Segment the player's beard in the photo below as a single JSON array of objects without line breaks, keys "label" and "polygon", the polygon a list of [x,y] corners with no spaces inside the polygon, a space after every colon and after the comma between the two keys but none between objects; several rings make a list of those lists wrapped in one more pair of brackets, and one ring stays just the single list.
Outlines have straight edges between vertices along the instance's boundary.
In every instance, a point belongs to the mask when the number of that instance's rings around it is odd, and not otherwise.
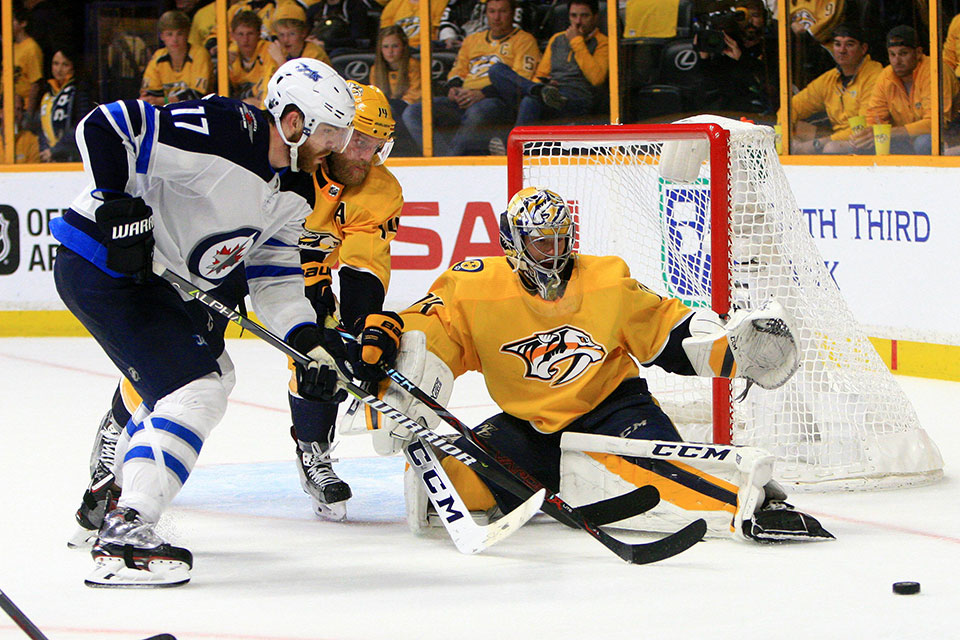
[{"label": "player's beard", "polygon": [[299,171],[307,173],[314,173],[319,167],[319,158],[325,157],[329,157],[329,152],[317,152],[307,148],[305,144],[298,149],[297,166]]},{"label": "player's beard", "polygon": [[372,166],[372,162],[366,162],[358,160],[350,160],[343,154],[332,153],[327,158],[327,167],[331,178],[337,182],[345,186],[355,186],[361,184],[366,178]]}]

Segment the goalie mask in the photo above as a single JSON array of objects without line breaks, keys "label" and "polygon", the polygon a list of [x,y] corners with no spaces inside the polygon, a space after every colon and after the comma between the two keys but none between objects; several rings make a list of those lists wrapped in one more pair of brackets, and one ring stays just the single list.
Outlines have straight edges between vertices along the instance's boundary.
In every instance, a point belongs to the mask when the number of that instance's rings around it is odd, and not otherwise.
[{"label": "goalie mask", "polygon": [[500,218],[500,242],[509,263],[526,289],[546,300],[552,301],[562,297],[573,266],[574,258],[575,223],[567,205],[560,196],[551,191],[528,186],[515,194]]},{"label": "goalie mask", "polygon": [[[274,119],[281,138],[290,149],[291,171],[297,171],[298,148],[318,129],[323,131],[332,149],[337,152],[343,152],[352,136],[355,111],[354,99],[345,82],[332,67],[318,60],[307,58],[295,58],[281,65],[268,82],[265,106]],[[303,128],[299,140],[287,140],[280,122],[289,108],[297,108],[303,116]]]}]

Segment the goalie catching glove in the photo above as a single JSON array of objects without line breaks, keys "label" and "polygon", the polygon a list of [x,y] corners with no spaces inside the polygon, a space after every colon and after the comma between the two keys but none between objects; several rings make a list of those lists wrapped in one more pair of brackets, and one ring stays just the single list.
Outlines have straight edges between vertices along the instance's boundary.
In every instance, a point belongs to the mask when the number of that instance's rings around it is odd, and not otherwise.
[{"label": "goalie catching glove", "polygon": [[382,311],[364,316],[357,320],[355,330],[358,337],[357,342],[350,345],[350,361],[354,376],[362,381],[377,382],[386,377],[382,370],[382,366],[392,366],[396,359],[403,328],[403,322],[399,315],[390,311]]},{"label": "goalie catching glove", "polygon": [[761,308],[750,311],[741,310],[733,313],[725,326],[718,316],[710,310],[697,310],[690,324],[691,336],[683,340],[683,348],[697,375],[708,377],[743,377],[765,389],[775,389],[786,383],[799,367],[800,361],[795,330],[796,322],[785,308],[774,300],[768,300]]},{"label": "goalie catching glove", "polygon": [[339,386],[337,361],[343,362],[346,358],[346,351],[338,332],[334,329],[327,328],[323,329],[312,323],[295,328],[287,338],[286,342],[312,360],[307,366],[296,362],[295,369],[298,395],[308,400],[324,402],[340,402],[346,399],[347,392]]}]

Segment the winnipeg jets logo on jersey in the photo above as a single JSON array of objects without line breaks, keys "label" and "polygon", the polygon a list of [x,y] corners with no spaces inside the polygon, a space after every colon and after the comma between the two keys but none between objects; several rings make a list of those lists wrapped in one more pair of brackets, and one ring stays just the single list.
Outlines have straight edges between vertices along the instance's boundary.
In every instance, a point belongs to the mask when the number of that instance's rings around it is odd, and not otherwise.
[{"label": "winnipeg jets logo on jersey", "polygon": [[250,228],[242,228],[227,233],[217,234],[204,239],[191,252],[189,262],[190,271],[197,274],[210,281],[218,281],[226,277],[236,266],[242,262],[248,252],[253,246],[261,231]]},{"label": "winnipeg jets logo on jersey", "polygon": [[603,360],[606,355],[606,350],[584,331],[575,327],[566,325],[546,332],[539,332],[531,336],[502,346],[499,351],[515,355],[524,361],[526,367],[525,378],[549,381],[551,387],[561,386],[572,382],[584,373],[590,366]]},{"label": "winnipeg jets logo on jersey", "polygon": [[212,262],[209,266],[209,273],[203,275],[209,275],[220,276],[223,271],[231,269],[242,260],[246,245],[243,243],[239,243],[230,247],[226,246],[222,246],[215,251],[213,257]]}]

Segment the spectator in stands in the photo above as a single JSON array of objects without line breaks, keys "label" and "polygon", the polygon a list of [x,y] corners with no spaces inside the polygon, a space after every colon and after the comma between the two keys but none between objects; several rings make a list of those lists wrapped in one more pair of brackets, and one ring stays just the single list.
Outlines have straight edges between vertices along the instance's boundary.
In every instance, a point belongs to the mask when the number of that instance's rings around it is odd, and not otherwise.
[{"label": "spectator in stands", "polygon": [[329,65],[331,61],[326,51],[315,43],[305,41],[309,33],[304,9],[292,0],[285,0],[278,5],[272,16],[272,27],[278,39],[269,45],[268,52],[278,67],[289,60],[300,57],[305,57],[317,59]]},{"label": "spectator in stands", "polygon": [[368,48],[376,27],[375,22],[369,18],[367,6],[363,0],[319,0],[310,6],[307,12],[307,23],[313,25],[309,40],[319,45],[332,55],[336,55],[336,50],[343,48]]},{"label": "spectator in stands", "polygon": [[125,30],[125,24],[116,20],[110,27],[107,51],[107,63],[104,73],[100,96],[102,102],[108,102],[139,94],[143,76],[151,55],[150,50],[143,38],[133,32]]},{"label": "spectator in stands", "polygon": [[199,8],[200,0],[167,0],[165,3],[167,10],[175,10],[185,14],[188,18],[192,18]]},{"label": "spectator in stands", "polygon": [[789,17],[789,26],[792,32],[797,35],[808,34],[818,42],[826,46],[829,42],[834,29],[844,18],[846,6],[844,0],[829,2],[821,0],[792,0],[788,7]]},{"label": "spectator in stands", "polygon": [[401,27],[397,25],[391,25],[380,30],[377,41],[375,61],[371,73],[369,83],[380,88],[387,97],[390,102],[394,117],[398,119],[408,105],[419,103],[421,99],[420,68],[418,61],[412,58],[408,41]]},{"label": "spectator in stands", "polygon": [[[18,164],[40,162],[38,138],[33,132],[21,127],[19,123],[23,120],[24,100],[22,96],[14,93],[14,162]],[[4,119],[2,105],[2,100],[0,100],[0,164],[3,160],[5,145],[3,127]]]},{"label": "spectator in stands", "polygon": [[678,16],[679,0],[627,0],[624,22],[624,37],[629,38],[672,38],[676,36]]},{"label": "spectator in stands", "polygon": [[[40,46],[45,61],[50,60],[54,52],[53,48],[54,44],[67,42],[76,36],[73,30],[73,22],[72,11],[66,6],[67,2],[54,2],[47,0],[23,0],[22,5],[26,12],[27,29],[29,34]],[[19,0],[15,0],[15,5],[19,4]]]},{"label": "spectator in stands", "polygon": [[216,38],[216,2],[210,2],[197,10],[192,16],[191,27],[188,37],[190,45],[206,47],[209,52],[208,40]]},{"label": "spectator in stands", "polygon": [[[887,49],[890,65],[884,68],[878,77],[866,109],[867,124],[892,124],[890,147],[891,153],[906,154],[931,154],[931,120],[932,114],[931,67],[930,60],[924,53],[915,29],[906,25],[900,25],[890,30],[887,35]],[[946,67],[942,75],[942,107],[948,121],[952,118],[958,86],[956,78]],[[872,132],[867,128],[851,142],[861,148],[872,148]]]},{"label": "spectator in stands", "polygon": [[28,13],[21,5],[14,7],[12,26],[13,31],[14,93],[23,99],[24,105],[18,124],[26,128],[35,128],[36,117],[42,90],[43,68],[44,61],[41,46],[26,32],[29,22]]},{"label": "spectator in stands", "polygon": [[778,65],[778,47],[775,34],[767,28],[767,11],[761,0],[741,0],[736,8],[737,20],[728,21],[722,32],[723,46],[721,52],[709,51],[698,45],[699,34],[694,36],[694,42],[702,61],[706,81],[702,91],[709,97],[704,101],[707,108],[749,114],[773,114],[779,102]]},{"label": "spectator in stands", "polygon": [[[380,29],[395,24],[401,27],[406,34],[411,47],[419,50],[420,42],[419,0],[391,0],[383,9],[380,18]],[[429,10],[432,27],[430,37],[434,40],[438,38],[440,20],[447,5],[448,0],[429,0]]]},{"label": "spectator in stands", "polygon": [[409,105],[421,103],[420,62],[412,58],[405,32],[397,25],[391,25],[380,30],[376,47],[376,55],[368,83],[381,89],[388,99],[396,123],[393,155],[411,155],[416,153],[416,145],[402,120],[402,115]]},{"label": "spectator in stands", "polygon": [[51,66],[51,77],[48,81],[48,88],[41,101],[40,114],[39,157],[41,162],[80,162],[81,158],[75,139],[76,126],[80,121],[92,108],[88,88],[81,78],[78,54],[70,47],[65,46],[57,49],[53,56]]},{"label": "spectator in stands", "polygon": [[181,11],[168,11],[161,15],[158,24],[161,39],[165,46],[155,52],[145,70],[140,94],[140,98],[156,106],[201,97],[207,93],[211,71],[211,59],[205,48],[190,45],[187,39],[190,27],[190,19]]},{"label": "spectator in stands", "polygon": [[942,51],[943,64],[947,66],[955,75],[960,64],[960,13],[952,18],[948,28]]},{"label": "spectator in stands", "polygon": [[[568,7],[569,27],[551,37],[533,76],[534,82],[502,62],[492,65],[489,72],[491,83],[500,95],[513,105],[518,104],[516,126],[532,124],[542,120],[552,120],[594,113],[602,102],[609,69],[608,38],[599,29],[599,13],[598,0],[571,0]],[[501,138],[493,138],[491,152],[499,154],[502,143]]]},{"label": "spectator in stands", "polygon": [[[439,25],[438,39],[440,44],[448,49],[458,49],[466,36],[486,30],[489,26],[486,19],[485,0],[450,0],[443,12]],[[514,12],[513,27],[521,28],[523,16],[523,10],[518,2]]]},{"label": "spectator in stands", "polygon": [[862,153],[866,151],[865,138],[857,139],[862,147],[856,146],[851,136],[850,117],[865,116],[868,101],[883,67],[869,56],[867,44],[860,26],[849,24],[841,24],[834,31],[831,46],[836,68],[824,73],[791,98],[791,126],[795,126],[797,121],[804,120],[825,111],[831,126],[831,133],[805,140],[798,136],[793,142],[793,152],[798,153]]},{"label": "spectator in stands", "polygon": [[236,13],[231,21],[231,37],[236,46],[235,52],[232,46],[229,55],[229,85],[230,97],[241,100],[257,108],[262,108],[268,81],[278,66],[267,51],[269,43],[261,38],[262,20],[254,11],[243,10]]},{"label": "spectator in stands", "polygon": [[[489,29],[466,37],[444,87],[445,95],[433,99],[433,121],[435,125],[437,155],[459,155],[486,154],[496,127],[508,127],[514,120],[514,111],[491,84],[489,69],[496,62],[504,62],[526,79],[531,79],[540,58],[540,53],[535,38],[530,34],[513,26],[514,0],[486,0],[486,10]],[[404,122],[418,144],[422,145],[421,104],[414,104],[407,108],[403,115]]]}]

